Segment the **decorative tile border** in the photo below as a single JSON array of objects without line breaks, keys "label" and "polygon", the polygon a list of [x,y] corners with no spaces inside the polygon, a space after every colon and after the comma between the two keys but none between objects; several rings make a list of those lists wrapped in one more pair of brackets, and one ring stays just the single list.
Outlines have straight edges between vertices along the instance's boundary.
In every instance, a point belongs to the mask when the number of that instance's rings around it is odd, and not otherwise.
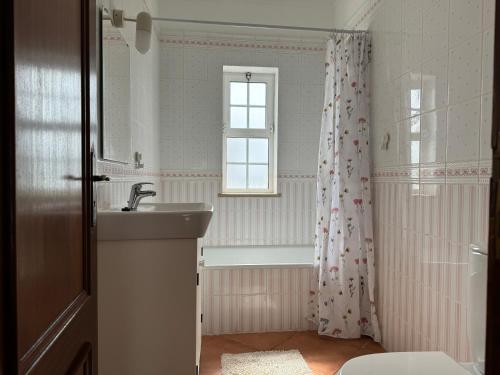
[{"label": "decorative tile border", "polygon": [[190,37],[161,36],[159,39],[160,43],[187,46],[214,47],[258,49],[266,49],[301,52],[325,52],[325,47],[313,46],[299,45],[300,42],[295,43],[279,41],[260,42],[256,41],[248,42],[250,41],[233,41],[225,39],[207,38],[209,39]]},{"label": "decorative tile border", "polygon": [[431,183],[445,183],[446,179],[446,164],[437,164],[439,165],[433,164],[435,165],[420,165],[420,181],[424,183],[426,182]]},{"label": "decorative tile border", "polygon": [[[162,178],[222,178],[222,173],[217,171],[195,171],[191,172],[185,171],[161,171],[160,173]],[[278,175],[278,178],[297,179],[316,179],[316,175],[310,174],[299,174],[283,173]]]},{"label": "decorative tile border", "polygon": [[114,41],[125,42],[122,36],[108,35],[109,36],[104,36],[103,39],[105,41]]},{"label": "decorative tile border", "polygon": [[392,181],[397,181],[401,182],[405,180],[435,183],[453,182],[454,183],[477,183],[475,182],[485,183],[491,177],[491,162],[486,161],[476,162],[428,164],[423,164],[419,166],[400,166],[380,168],[375,168],[372,176],[375,180]]},{"label": "decorative tile border", "polygon": [[130,164],[124,164],[101,160],[97,162],[97,169],[98,173],[116,177],[161,177],[161,173],[159,171],[155,171],[146,169],[136,169]]},{"label": "decorative tile border", "polygon": [[213,172],[195,171],[191,172],[181,171],[161,171],[160,173],[162,178],[222,178],[222,174],[219,172]]},{"label": "decorative tile border", "polygon": [[[97,169],[98,173],[105,174],[117,177],[150,177],[173,178],[222,178],[222,173],[218,171],[164,171],[166,170],[157,171],[145,169],[136,169],[130,164],[124,164],[102,160],[97,161]],[[316,174],[305,174],[283,173],[278,175],[278,178],[289,179],[316,179]]]},{"label": "decorative tile border", "polygon": [[[420,180],[421,182],[444,183],[446,179],[449,182],[474,182],[474,180],[484,183],[488,181],[491,175],[491,162],[487,161],[476,162],[456,163],[446,165],[444,164],[434,164],[415,166],[400,166],[380,168],[375,168],[372,175],[375,181],[380,180],[393,180],[414,182]],[[106,161],[98,161],[98,169],[99,173],[108,174],[114,176],[125,176],[173,178],[222,178],[222,173],[218,171],[156,171],[144,169],[136,169],[128,164],[124,165]],[[277,178],[288,179],[316,179],[316,175],[310,174],[280,173]]]}]

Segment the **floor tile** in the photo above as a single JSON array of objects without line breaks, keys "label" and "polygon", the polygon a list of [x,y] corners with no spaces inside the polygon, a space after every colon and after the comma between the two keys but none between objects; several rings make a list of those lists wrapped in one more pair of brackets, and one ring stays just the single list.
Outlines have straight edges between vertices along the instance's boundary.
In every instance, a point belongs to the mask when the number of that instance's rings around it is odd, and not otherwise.
[{"label": "floor tile", "polygon": [[311,331],[307,332],[281,332],[238,334],[215,336],[203,336],[200,370],[200,375],[220,375],[221,369],[220,358],[223,353],[240,353],[271,350],[288,350],[295,349],[299,350],[311,369],[319,375],[334,375],[347,360],[362,355],[384,352],[383,348],[369,338],[363,338],[350,340],[336,339],[325,336],[319,336],[316,332]]}]

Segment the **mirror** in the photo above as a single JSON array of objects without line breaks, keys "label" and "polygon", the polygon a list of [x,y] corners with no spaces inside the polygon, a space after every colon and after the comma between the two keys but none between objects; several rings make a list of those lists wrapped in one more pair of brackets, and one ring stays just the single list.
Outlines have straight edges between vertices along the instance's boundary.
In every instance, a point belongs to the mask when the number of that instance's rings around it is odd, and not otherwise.
[{"label": "mirror", "polygon": [[109,21],[103,19],[101,33],[102,49],[101,53],[102,61],[102,74],[101,78],[102,90],[102,117],[100,133],[101,159],[125,163],[132,163],[131,138],[130,93],[130,49],[124,38],[116,28],[112,28]]}]

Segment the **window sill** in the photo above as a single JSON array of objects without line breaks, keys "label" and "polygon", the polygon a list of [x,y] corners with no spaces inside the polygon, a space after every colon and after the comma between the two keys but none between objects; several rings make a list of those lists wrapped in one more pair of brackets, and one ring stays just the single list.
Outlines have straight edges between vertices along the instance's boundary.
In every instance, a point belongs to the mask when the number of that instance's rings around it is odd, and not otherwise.
[{"label": "window sill", "polygon": [[277,198],[282,196],[281,193],[218,193],[218,197],[272,197]]}]

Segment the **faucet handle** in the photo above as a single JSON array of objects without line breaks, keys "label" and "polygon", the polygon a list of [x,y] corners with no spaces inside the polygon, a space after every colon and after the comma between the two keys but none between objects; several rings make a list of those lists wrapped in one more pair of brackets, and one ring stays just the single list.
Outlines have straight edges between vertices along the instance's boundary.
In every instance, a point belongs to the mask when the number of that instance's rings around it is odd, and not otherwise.
[{"label": "faucet handle", "polygon": [[154,183],[150,182],[138,182],[140,183],[136,183],[132,185],[133,190],[135,188],[139,188],[139,189],[144,185],[154,185]]}]

